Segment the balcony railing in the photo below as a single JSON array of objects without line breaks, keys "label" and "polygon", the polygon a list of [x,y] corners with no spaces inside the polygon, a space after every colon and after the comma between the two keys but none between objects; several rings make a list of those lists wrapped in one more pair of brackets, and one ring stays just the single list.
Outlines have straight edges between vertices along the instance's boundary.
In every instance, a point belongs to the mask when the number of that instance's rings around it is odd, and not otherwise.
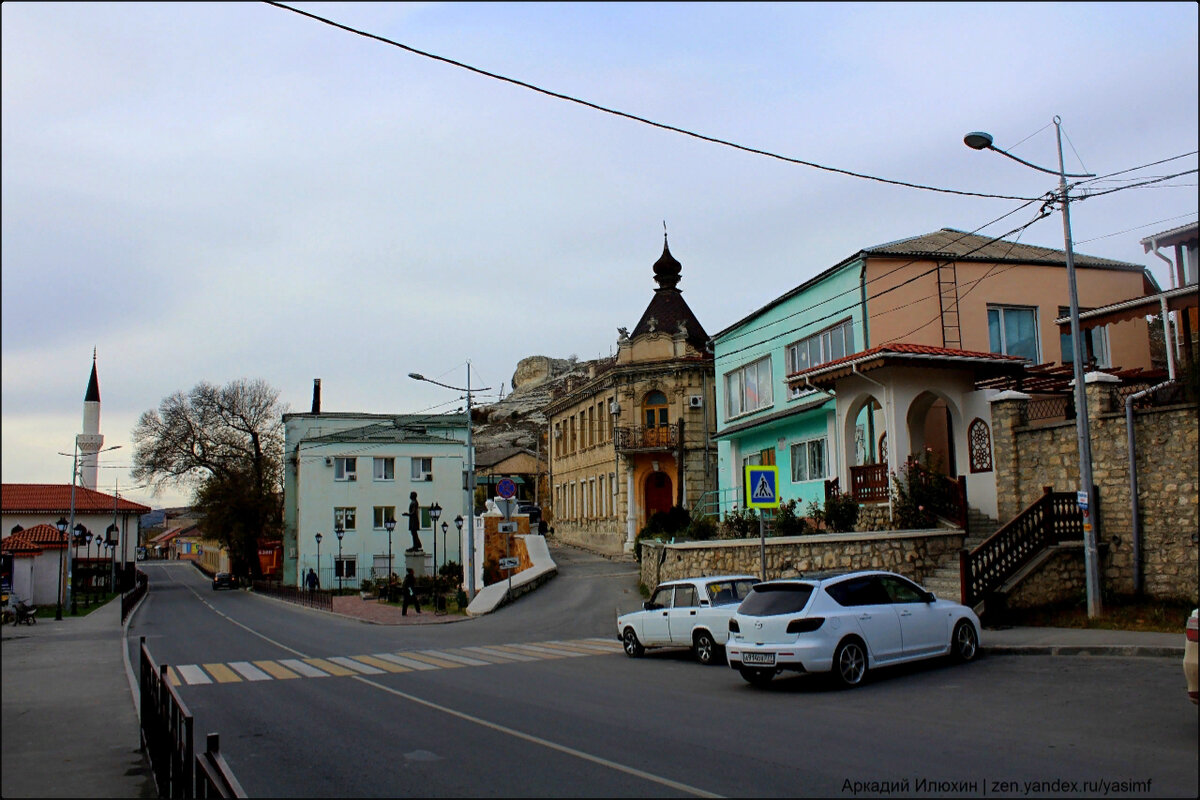
[{"label": "balcony railing", "polygon": [[678,448],[679,438],[678,424],[670,424],[651,428],[638,426],[634,427],[619,427],[615,429],[615,447],[620,452],[628,452],[673,451]]},{"label": "balcony railing", "polygon": [[887,463],[880,463],[850,467],[851,496],[858,502],[886,502],[889,496],[888,469]]}]

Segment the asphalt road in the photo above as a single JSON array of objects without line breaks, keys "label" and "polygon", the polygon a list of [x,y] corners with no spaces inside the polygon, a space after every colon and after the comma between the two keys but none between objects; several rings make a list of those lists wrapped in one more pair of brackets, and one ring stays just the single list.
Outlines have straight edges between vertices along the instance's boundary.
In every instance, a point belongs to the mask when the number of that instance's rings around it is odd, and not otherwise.
[{"label": "asphalt road", "polygon": [[[270,663],[394,653],[410,663],[430,651],[476,656],[469,665],[317,678],[246,680],[226,669],[231,682],[181,683],[178,690],[195,716],[198,742],[208,731],[220,731],[222,751],[250,796],[848,796],[880,794],[936,796],[1197,796],[1197,713],[1181,690],[1180,666],[1175,659],[992,656],[962,668],[939,662],[885,671],[859,690],[838,691],[814,677],[777,678],[765,691],[751,687],[727,667],[701,667],[684,651],[662,651],[637,660],[601,648],[615,640],[615,613],[640,604],[633,566],[562,548],[554,552],[561,574],[541,589],[488,617],[445,625],[386,627],[342,619],[239,592],[215,592],[189,564],[145,565],[153,589],[131,627],[131,649],[143,634],[157,662],[175,665]],[[462,648],[571,642],[567,649],[470,651]]]}]

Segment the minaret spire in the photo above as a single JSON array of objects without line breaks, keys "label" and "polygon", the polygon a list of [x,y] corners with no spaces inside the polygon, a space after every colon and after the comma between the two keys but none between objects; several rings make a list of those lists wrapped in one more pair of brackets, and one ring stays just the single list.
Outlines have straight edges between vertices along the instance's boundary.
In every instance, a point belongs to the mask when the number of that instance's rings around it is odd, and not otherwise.
[{"label": "minaret spire", "polygon": [[97,453],[103,445],[104,437],[99,433],[100,415],[100,398],[97,365],[97,353],[94,347],[92,368],[83,404],[83,430],[75,439],[80,455],[80,484],[87,488],[96,489],[98,484],[98,464]]}]

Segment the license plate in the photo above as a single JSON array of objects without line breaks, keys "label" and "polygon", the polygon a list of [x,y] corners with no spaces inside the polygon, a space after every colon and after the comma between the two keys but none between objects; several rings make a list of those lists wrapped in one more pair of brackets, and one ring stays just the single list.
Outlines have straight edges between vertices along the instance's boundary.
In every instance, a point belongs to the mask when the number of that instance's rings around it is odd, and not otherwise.
[{"label": "license plate", "polygon": [[744,664],[769,665],[773,666],[775,663],[775,653],[742,653],[742,660]]}]

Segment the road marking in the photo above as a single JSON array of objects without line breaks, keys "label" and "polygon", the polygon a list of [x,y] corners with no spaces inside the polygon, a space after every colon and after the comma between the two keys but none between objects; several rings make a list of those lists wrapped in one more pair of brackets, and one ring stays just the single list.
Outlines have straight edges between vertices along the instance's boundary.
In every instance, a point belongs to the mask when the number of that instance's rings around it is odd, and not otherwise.
[{"label": "road marking", "polygon": [[400,665],[391,661],[368,655],[359,655],[354,657],[356,660],[372,666],[384,671],[394,673],[399,673],[412,671],[410,667]]},{"label": "road marking", "polygon": [[494,648],[481,646],[469,646],[461,649],[484,656],[491,656],[498,657],[514,661],[525,662],[535,661],[539,659],[530,655],[510,652],[502,652]]},{"label": "road marking", "polygon": [[422,651],[423,655],[444,659],[470,666],[488,666],[491,662],[454,654],[442,651],[432,650]]},{"label": "road marking", "polygon": [[330,657],[328,660],[333,663],[338,664],[351,670],[364,674],[383,674],[384,671],[357,661],[348,657],[336,656],[338,657]]},{"label": "road marking", "polygon": [[399,665],[408,667],[414,670],[430,670],[437,669],[437,666],[425,662],[407,658],[393,653],[376,653],[375,657],[392,662]]},{"label": "road marking", "polygon": [[584,655],[583,653],[577,653],[529,644],[511,644],[507,646],[517,648],[522,651],[548,654],[551,657],[578,657]]},{"label": "road marking", "polygon": [[264,670],[276,679],[295,679],[301,677],[298,674],[273,661],[264,660],[252,662],[257,666]]},{"label": "road marking", "polygon": [[576,644],[554,641],[549,642],[542,642],[538,645],[551,649],[561,650],[573,655],[577,655],[592,656],[598,654],[595,649]]},{"label": "road marking", "polygon": [[443,659],[417,652],[406,652],[405,656],[409,658],[424,662],[438,667],[447,668],[456,668],[464,666],[463,664]]},{"label": "road marking", "polygon": [[225,664],[217,663],[203,664],[204,669],[219,683],[224,683],[241,682],[243,679]]},{"label": "road marking", "polygon": [[490,663],[512,663],[518,660],[514,655],[484,652],[481,648],[465,648],[448,648],[442,651],[448,654],[453,654],[465,656],[473,658],[481,658]]},{"label": "road marking", "polygon": [[339,676],[354,675],[354,671],[326,660],[318,658],[306,658],[302,660],[308,664],[316,667],[332,675]]},{"label": "road marking", "polygon": [[180,679],[174,668],[170,666],[167,666],[167,679],[169,684],[176,687],[182,684]]},{"label": "road marking", "polygon": [[325,672],[311,665],[295,659],[281,659],[279,663],[305,677],[318,678],[329,677],[330,673]]},{"label": "road marking", "polygon": [[623,651],[623,646],[615,637],[612,639],[605,639],[591,638],[578,641],[579,643],[588,646],[594,646],[601,649],[613,652]]},{"label": "road marking", "polygon": [[521,648],[511,645],[494,645],[489,648],[507,653],[512,653],[522,655],[528,658],[539,659],[548,659],[553,658],[566,657],[566,653],[549,653],[545,651],[535,651]]},{"label": "road marking", "polygon": [[190,685],[212,684],[212,680],[198,665],[183,665],[178,667],[179,672],[184,681]]},{"label": "road marking", "polygon": [[254,681],[271,680],[271,676],[248,662],[244,661],[238,662],[230,662],[229,666],[250,681]]}]

